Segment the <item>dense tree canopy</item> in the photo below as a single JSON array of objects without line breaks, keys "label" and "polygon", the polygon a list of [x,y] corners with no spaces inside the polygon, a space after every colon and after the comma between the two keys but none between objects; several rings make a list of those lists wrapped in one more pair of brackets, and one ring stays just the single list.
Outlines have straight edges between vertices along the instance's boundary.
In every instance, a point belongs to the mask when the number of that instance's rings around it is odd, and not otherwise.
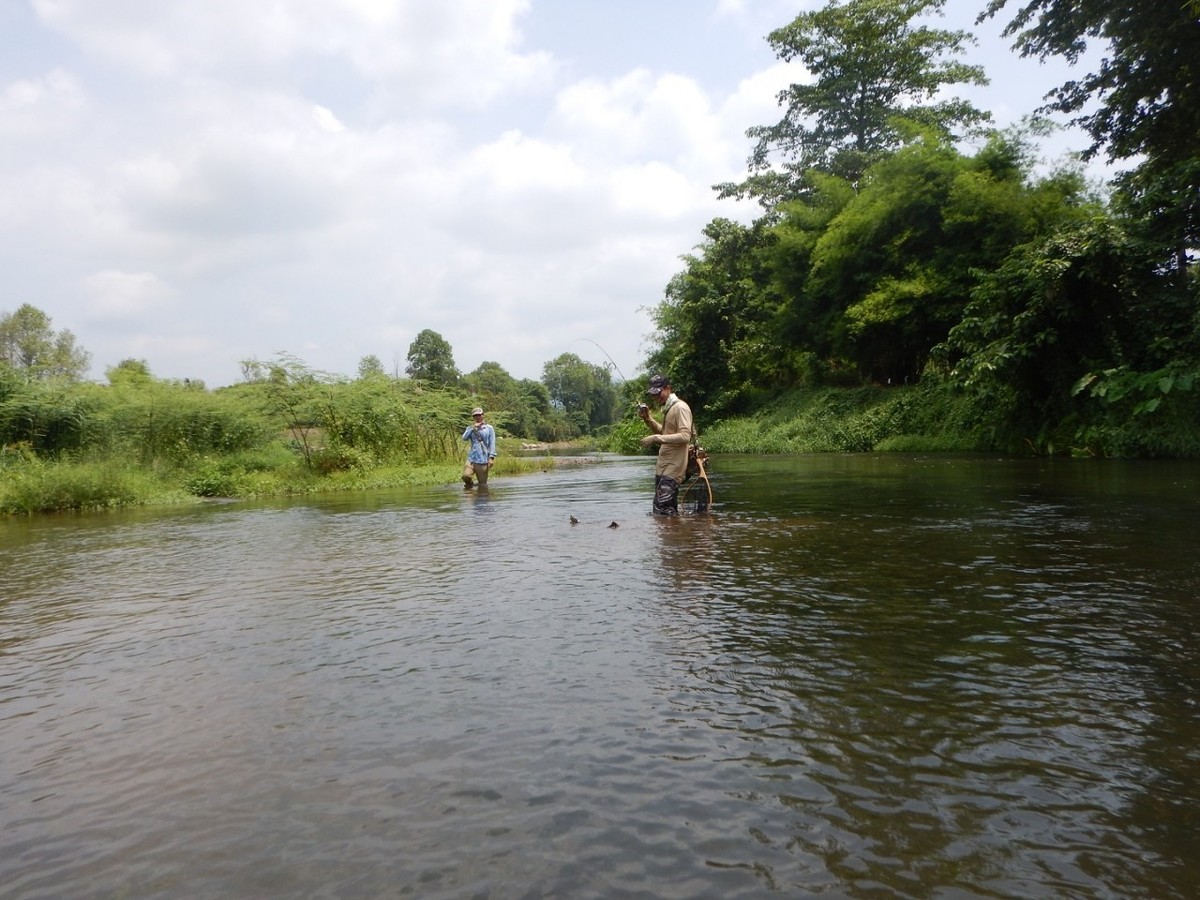
[{"label": "dense tree canopy", "polygon": [[463,377],[463,382],[488,412],[489,420],[516,435],[543,440],[558,440],[564,436],[565,425],[560,415],[553,410],[548,391],[541,383],[527,379],[517,380],[497,361],[484,361],[472,372]]},{"label": "dense tree canopy", "polygon": [[685,393],[696,407],[737,408],[738,398],[756,384],[779,382],[786,375],[781,370],[787,358],[774,338],[773,323],[778,305],[770,289],[770,274],[764,255],[773,238],[764,223],[747,227],[727,219],[716,219],[707,225],[697,254],[684,256],[685,268],[666,285],[664,300],[653,312],[657,346],[648,360],[649,370],[669,373],[673,384]]},{"label": "dense tree canopy", "polygon": [[[1120,180],[1132,208],[1153,235],[1172,249],[1181,268],[1200,243],[1200,85],[1196,62],[1200,57],[1200,12],[1196,3],[1166,0],[1161,2],[1131,3],[1114,0],[1025,0],[1004,30],[1022,54],[1043,58],[1058,56],[1077,64],[1092,39],[1102,41],[1104,55],[1095,70],[1059,86],[1048,94],[1048,109],[1071,116],[1092,138],[1089,156],[1104,152],[1111,160],[1140,160],[1136,168]],[[1010,0],[991,0],[984,15],[993,16],[1010,5]]]},{"label": "dense tree canopy", "polygon": [[[978,154],[968,158],[947,145],[930,139],[913,143],[872,167],[861,191],[853,195],[813,241],[810,253],[784,262],[791,279],[785,336],[808,346],[823,357],[850,361],[859,375],[879,383],[911,383],[920,378],[930,351],[959,320],[981,273],[997,266],[1013,247],[1075,215],[1083,203],[1081,179],[1065,175],[1034,182],[1022,164],[1022,142],[998,136]],[[791,213],[778,228],[785,233],[793,227]],[[813,216],[798,203],[804,224]]]},{"label": "dense tree canopy", "polygon": [[780,60],[801,62],[813,78],[811,83],[794,83],[778,96],[785,117],[776,124],[752,127],[747,133],[756,142],[749,160],[750,176],[744,183],[717,186],[723,196],[752,196],[767,207],[805,190],[809,171],[831,173],[856,185],[868,166],[899,147],[911,130],[933,130],[948,137],[987,121],[989,115],[963,100],[943,96],[954,85],[987,83],[982,69],[957,60],[973,40],[968,33],[913,24],[918,17],[939,11],[946,0],[850,0],[844,3],[831,2],[819,10],[798,15],[790,24],[772,32],[767,39]]},{"label": "dense tree canopy", "polygon": [[[804,62],[814,80],[783,92],[784,120],[749,130],[755,143],[746,182],[718,186],[723,196],[754,197],[766,211],[752,226],[717,218],[704,229],[704,240],[667,285],[656,318],[650,367],[667,369],[709,417],[745,411],[779,390],[798,385],[924,382],[967,402],[961,410],[992,446],[1052,450],[1075,440],[1141,450],[1170,443],[1141,442],[1125,421],[1173,406],[1186,419],[1194,405],[1174,401],[1200,380],[1200,319],[1196,280],[1186,266],[1196,249],[1196,210],[1200,204],[1199,94],[1191,73],[1200,52],[1196,3],[1124,5],[1106,0],[1030,0],[1007,29],[1024,52],[1076,59],[1088,38],[1104,38],[1111,53],[1093,75],[1057,88],[1046,111],[1073,114],[1113,159],[1138,159],[1138,168],[1119,178],[1110,204],[1072,167],[1036,176],[1034,146],[1044,119],[1008,133],[994,133],[972,154],[956,138],[984,117],[966,105],[944,100],[952,85],[983,79],[978,69],[954,63],[970,36],[912,26],[918,15],[939,11],[943,3],[917,0],[846,0],[800,16],[768,38],[780,58]],[[992,0],[985,17],[1006,5]]]},{"label": "dense tree canopy", "polygon": [[564,353],[544,365],[542,383],[546,386],[553,404],[565,412],[577,429],[576,433],[589,433],[614,421],[616,394],[609,369],[585,361],[574,353]]},{"label": "dense tree canopy", "polygon": [[845,179],[821,175],[807,196],[781,205],[778,224],[745,226],[718,218],[707,226],[698,253],[685,257],[685,269],[672,279],[655,314],[657,346],[650,358],[651,368],[665,368],[698,406],[710,406],[714,412],[739,410],[768,386],[835,381],[901,384],[919,380],[933,351],[959,322],[984,273],[999,267],[1014,247],[1099,212],[1098,202],[1088,196],[1082,177],[1070,171],[1033,179],[1030,149],[1023,134],[997,134],[972,157],[931,136],[911,143],[867,169],[857,191]]},{"label": "dense tree canopy", "polygon": [[1003,415],[996,417],[1010,429],[1034,436],[1048,422],[1059,422],[1072,414],[1071,387],[1086,371],[1124,365],[1139,367],[1160,365],[1166,360],[1151,358],[1160,306],[1150,301],[1153,279],[1143,254],[1114,220],[1096,215],[1016,248],[999,266],[985,275],[948,339],[936,352],[954,364],[953,379],[972,390]]},{"label": "dense tree canopy", "polygon": [[120,385],[132,386],[147,385],[152,383],[154,379],[148,364],[144,359],[128,358],[105,370],[106,377],[110,384],[115,386]]}]

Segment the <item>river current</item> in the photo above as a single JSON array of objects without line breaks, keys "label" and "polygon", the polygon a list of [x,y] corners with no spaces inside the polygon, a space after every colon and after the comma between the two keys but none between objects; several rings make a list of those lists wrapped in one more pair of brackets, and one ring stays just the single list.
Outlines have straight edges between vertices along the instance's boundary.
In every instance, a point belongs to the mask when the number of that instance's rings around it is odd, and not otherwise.
[{"label": "river current", "polygon": [[0,521],[0,897],[329,898],[1196,897],[1200,871],[1200,464],[1013,459],[984,456],[714,457],[711,515],[651,518],[651,461],[605,456],[542,474],[495,479],[485,492],[449,486],[371,494]]}]

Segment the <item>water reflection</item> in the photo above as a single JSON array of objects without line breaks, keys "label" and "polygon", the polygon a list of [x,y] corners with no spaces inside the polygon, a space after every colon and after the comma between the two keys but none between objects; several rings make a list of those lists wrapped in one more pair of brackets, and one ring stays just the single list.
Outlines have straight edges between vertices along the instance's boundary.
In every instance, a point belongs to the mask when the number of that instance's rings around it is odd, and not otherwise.
[{"label": "water reflection", "polygon": [[[737,734],[755,745],[747,757],[762,767],[778,802],[795,811],[797,827],[758,837],[820,858],[816,866],[850,884],[939,883],[1014,896],[1045,891],[1047,883],[1081,889],[1098,879],[1138,879],[1160,891],[1156,876],[1137,875],[1147,849],[1110,829],[1141,802],[1147,769],[1129,762],[1147,753],[1146,738],[1157,730],[1147,708],[1145,660],[1157,655],[1136,642],[1140,632],[1162,636],[1156,588],[1162,577],[1130,578],[1126,524],[1078,499],[1050,502],[1054,491],[1034,484],[971,513],[942,484],[916,483],[913,496],[887,471],[891,484],[885,496],[837,486],[838,509],[822,510],[829,482],[809,494],[807,505],[824,516],[793,516],[780,509],[768,525],[752,517],[706,530],[664,532],[663,566],[675,570],[675,610],[706,622],[712,659],[691,669],[704,683],[706,697],[726,700],[711,716],[728,723],[728,697],[737,697]],[[852,536],[836,523],[856,502],[870,528]],[[1179,835],[1195,821],[1176,804],[1168,831]],[[1183,781],[1186,796],[1198,796],[1194,775]],[[782,507],[804,507],[798,496],[784,496]],[[714,578],[720,589],[707,597],[702,586]],[[1151,869],[1183,861],[1168,854]]]},{"label": "water reflection", "polygon": [[0,804],[7,831],[0,869],[7,896],[608,896],[748,897],[774,894],[853,896],[1189,896],[1200,872],[1190,850],[1200,798],[1200,654],[1197,647],[1196,466],[1080,466],[992,459],[813,457],[724,459],[713,469],[717,504],[711,516],[650,517],[648,461],[622,459],[489,484],[487,491],[435,488],[307,501],[9,523],[0,530]]}]

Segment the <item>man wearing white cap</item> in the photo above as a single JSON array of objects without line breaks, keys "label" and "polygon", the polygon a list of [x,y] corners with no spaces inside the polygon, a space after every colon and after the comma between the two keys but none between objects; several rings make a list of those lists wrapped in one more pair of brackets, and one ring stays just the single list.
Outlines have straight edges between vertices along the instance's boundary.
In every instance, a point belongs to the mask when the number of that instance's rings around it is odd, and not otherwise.
[{"label": "man wearing white cap", "polygon": [[473,487],[473,478],[477,478],[480,487],[486,486],[489,468],[496,456],[496,442],[494,428],[484,421],[484,413],[483,408],[477,407],[472,410],[473,423],[463,432],[462,439],[471,442],[466,464],[462,474],[465,490]]}]

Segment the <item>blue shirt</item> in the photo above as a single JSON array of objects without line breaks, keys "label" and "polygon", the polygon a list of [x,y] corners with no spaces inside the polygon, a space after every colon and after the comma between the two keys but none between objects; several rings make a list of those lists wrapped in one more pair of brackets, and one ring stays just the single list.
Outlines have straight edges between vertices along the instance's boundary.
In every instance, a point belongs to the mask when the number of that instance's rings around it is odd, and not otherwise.
[{"label": "blue shirt", "polygon": [[491,425],[484,423],[476,433],[474,425],[467,427],[462,436],[462,440],[471,440],[471,446],[468,454],[467,461],[473,464],[485,464],[496,455],[495,432]]}]

